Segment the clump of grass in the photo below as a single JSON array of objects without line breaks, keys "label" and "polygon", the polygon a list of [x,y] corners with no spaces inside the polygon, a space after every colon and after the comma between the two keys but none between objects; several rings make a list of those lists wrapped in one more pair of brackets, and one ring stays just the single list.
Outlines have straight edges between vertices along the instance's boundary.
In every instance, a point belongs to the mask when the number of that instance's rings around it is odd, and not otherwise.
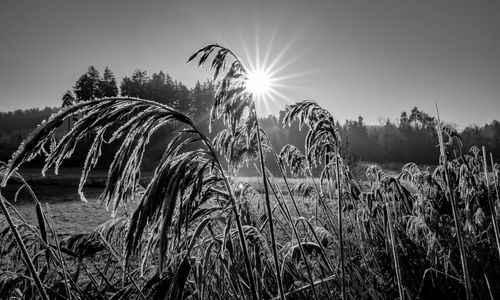
[{"label": "clump of grass", "polygon": [[[32,194],[38,222],[35,226],[26,223],[5,198],[1,197],[0,237],[1,241],[0,298],[79,299],[278,299],[299,299],[312,296],[316,299],[361,299],[483,298],[500,296],[500,287],[494,279],[500,276],[497,220],[499,168],[490,156],[493,177],[488,173],[486,151],[473,148],[466,154],[459,143],[457,150],[452,148],[456,133],[437,122],[441,165],[432,173],[412,163],[405,164],[399,175],[389,176],[378,166],[369,166],[365,172],[370,184],[362,190],[341,156],[341,140],[332,115],[314,101],[306,100],[287,107],[284,126],[297,122],[308,131],[302,154],[297,145],[287,145],[278,154],[259,124],[251,93],[246,89],[247,77],[245,65],[232,51],[219,45],[208,45],[192,55],[188,61],[197,60],[198,66],[209,63],[215,78],[222,78],[211,113],[211,120],[221,118],[228,127],[211,140],[199,130],[189,117],[163,104],[135,98],[109,98],[79,103],[58,112],[36,129],[1,170],[3,187],[12,176],[20,177],[16,170],[25,162],[41,154],[47,155],[44,171],[57,168],[74,152],[79,139],[91,137],[92,141],[82,172],[79,193],[84,202],[83,188],[88,175],[97,164],[103,144],[114,141],[119,144],[100,199],[114,216],[125,205],[128,211],[99,226],[92,232],[61,237],[54,231],[49,207],[43,207],[27,184],[22,182]],[[156,167],[151,181],[141,187],[141,163],[152,133],[173,122],[181,125],[177,135],[171,139]],[[229,177],[243,164],[256,166],[263,192]],[[60,141],[53,140],[53,130],[75,115],[80,118]],[[267,168],[265,156],[271,156],[279,167],[282,186]],[[286,173],[304,180],[291,187]],[[228,161],[229,170],[223,169],[222,160]]]}]

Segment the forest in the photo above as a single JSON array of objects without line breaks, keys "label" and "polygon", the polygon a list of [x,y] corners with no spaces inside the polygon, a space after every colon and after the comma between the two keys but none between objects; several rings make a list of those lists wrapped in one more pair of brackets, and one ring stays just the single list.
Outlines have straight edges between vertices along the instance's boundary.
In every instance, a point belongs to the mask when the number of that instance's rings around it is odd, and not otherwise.
[{"label": "forest", "polygon": [[[400,116],[392,121],[388,118],[376,125],[365,123],[363,117],[359,116],[356,120],[336,120],[336,125],[343,138],[344,157],[351,162],[362,161],[378,163],[395,163],[399,166],[408,161],[428,165],[436,165],[438,152],[435,128],[436,122],[432,112],[424,112],[415,107],[410,110],[401,112]],[[147,71],[138,69],[129,77],[124,77],[119,85],[112,71],[107,66],[101,75],[95,67],[89,66],[87,71],[79,77],[72,89],[67,91],[61,98],[61,107],[66,107],[73,104],[105,97],[127,96],[150,100],[170,106],[192,117],[205,134],[213,138],[214,134],[209,132],[209,115],[214,96],[218,86],[214,81],[197,82],[194,87],[189,88],[162,71],[148,75]],[[35,108],[5,112],[0,112],[0,161],[7,161],[19,144],[40,122],[61,109],[46,107],[42,109]],[[492,119],[491,123],[480,125],[470,125],[457,132],[461,138],[465,150],[476,145],[486,146],[496,159],[500,156],[500,122]],[[284,109],[278,115],[260,116],[262,124],[274,146],[280,148],[287,143],[299,145],[306,135],[305,131],[300,131],[296,123],[284,128],[283,123]],[[153,166],[147,162],[157,160],[162,154],[160,150],[169,142],[163,137],[172,135],[176,128],[171,126],[162,129],[152,137],[156,148],[147,151],[144,166],[147,170]],[[79,166],[83,163],[84,155],[76,153],[65,165],[70,167]],[[59,137],[67,132],[78,117],[68,121],[66,126],[58,129]],[[212,125],[215,133],[224,128],[223,123],[217,120]],[[104,157],[100,163],[103,168],[107,167],[111,159]],[[33,161],[32,166],[41,165],[42,161]],[[271,166],[272,172],[277,172],[276,166]],[[88,143],[90,138],[79,142]]]}]

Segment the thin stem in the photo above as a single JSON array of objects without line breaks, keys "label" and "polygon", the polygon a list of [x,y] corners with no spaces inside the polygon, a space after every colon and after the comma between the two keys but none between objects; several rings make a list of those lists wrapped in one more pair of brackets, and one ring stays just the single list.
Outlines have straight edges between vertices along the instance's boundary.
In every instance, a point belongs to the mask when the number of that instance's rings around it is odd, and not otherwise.
[{"label": "thin stem", "polygon": [[138,293],[141,297],[143,300],[147,300],[145,296],[139,287],[135,279],[134,279],[132,273],[127,270],[127,266],[123,258],[113,247],[105,238],[101,232],[99,232],[99,235],[101,240],[107,247],[111,255],[112,255],[116,258],[119,263],[120,261],[123,269],[123,277],[122,281],[125,282],[125,278],[128,276]]},{"label": "thin stem", "polygon": [[278,158],[278,154],[273,150],[273,155],[275,159],[276,164],[278,165],[280,172],[281,175],[291,199],[294,206],[296,212],[299,217],[301,216],[301,214],[299,210],[295,200],[292,192],[285,174],[285,170],[284,170],[282,165],[279,162]]},{"label": "thin stem", "polygon": [[339,159],[338,148],[335,152],[336,170],[337,189],[338,203],[338,217],[339,229],[340,251],[341,268],[342,288],[342,299],[344,300],[346,299],[345,280],[344,251],[343,229],[342,214],[342,198],[341,187],[340,172]]},{"label": "thin stem", "polygon": [[227,178],[224,172],[214,148],[211,143],[205,135],[198,129],[194,123],[188,124],[196,131],[203,141],[209,150],[214,160],[221,172],[221,176],[230,196],[230,200],[232,203],[232,209],[235,216],[235,220],[237,225],[237,229],[241,247],[244,257],[252,298],[253,300],[257,300],[259,299],[255,284],[251,265],[245,238],[239,212],[236,203],[234,195]]},{"label": "thin stem", "polygon": [[404,295],[402,282],[401,277],[401,271],[399,261],[399,257],[397,251],[396,243],[393,226],[392,217],[392,206],[391,206],[389,201],[387,201],[386,206],[388,222],[389,231],[392,247],[393,256],[396,274],[396,276],[400,298],[402,300],[404,299]]},{"label": "thin stem", "polygon": [[[322,195],[321,187],[319,187],[314,177],[313,176],[311,169],[308,169],[309,177],[311,179],[316,190],[318,195],[318,201],[316,201],[316,205],[319,202],[323,207],[325,215],[331,227],[331,230],[336,233],[333,220],[333,216],[334,214],[327,205]],[[316,214],[316,220],[318,219]]]},{"label": "thin stem", "polygon": [[486,283],[488,288],[489,296],[490,294],[490,299],[493,300],[495,299],[492,293],[490,284],[487,276],[486,273],[483,273],[483,274],[485,278]]},{"label": "thin stem", "polygon": [[61,251],[60,246],[57,235],[55,231],[55,227],[53,221],[48,202],[46,205],[48,217],[47,223],[53,235],[54,240],[56,245],[57,252],[59,257],[61,267],[65,284],[65,288],[68,299],[71,300],[72,298],[70,290],[70,285],[67,276],[68,271]]},{"label": "thin stem", "polygon": [[29,254],[23,241],[15,225],[14,224],[9,212],[4,202],[4,201],[8,201],[0,194],[0,207],[6,219],[19,247],[20,247],[26,265],[34,280],[38,290],[43,300],[48,300],[49,298],[44,287],[40,278],[39,277],[31,260]]},{"label": "thin stem", "polygon": [[427,273],[428,275],[431,271],[443,276],[457,281],[460,283],[461,283],[461,279],[448,274],[433,268],[429,268],[424,271],[422,278],[417,296],[417,299],[421,299],[420,295],[424,290],[424,284],[427,277]]},{"label": "thin stem", "polygon": [[[257,117],[256,115],[255,122],[256,122],[257,138],[260,160],[261,164],[261,168],[263,179],[265,196],[267,212],[268,216],[271,239],[272,248],[275,267],[276,279],[278,283],[278,291],[281,299],[285,300],[281,278],[279,270],[279,263],[276,245],[275,237],[274,226],[272,218],[272,210],[270,202],[265,165],[261,143],[260,128]],[[253,107],[255,114],[256,114],[254,105]]]},{"label": "thin stem", "polygon": [[[310,284],[309,284],[287,293],[286,296],[290,296],[299,292],[303,292],[303,291],[307,290],[313,286]],[[338,278],[335,276],[331,276],[320,280],[318,280],[313,283],[318,286],[334,280]],[[275,297],[277,298],[273,298],[270,300],[276,300],[280,298]]]},{"label": "thin stem", "polygon": [[[499,259],[500,257],[500,238],[497,220],[497,217],[496,206],[490,194],[489,189],[490,184],[487,169],[487,164],[486,151],[484,146],[482,147],[483,155],[483,161],[484,173],[486,184],[486,189],[491,212],[492,221],[494,230],[498,253],[499,253]],[[498,188],[496,184],[496,177],[495,180],[495,188],[497,200],[498,201],[499,196],[498,192]],[[493,158],[490,152],[490,156],[492,167],[493,173],[495,174],[494,170],[493,159]]]},{"label": "thin stem", "polygon": [[[314,299],[318,299],[318,297],[314,283],[312,272],[302,244],[302,240],[294,224],[289,210],[286,202],[281,191],[280,191],[278,186],[275,182],[275,184],[282,199],[281,198],[282,203],[281,207],[284,214],[288,221],[296,239],[298,244],[299,250],[304,261],[304,262],[311,286],[314,297]],[[275,190],[270,180],[269,183],[276,197],[278,203],[280,203],[280,200],[276,191]],[[282,175],[284,175],[283,173],[282,171]],[[300,213],[299,216],[300,218]]]},{"label": "thin stem", "polygon": [[459,220],[459,216],[458,211],[456,200],[451,188],[451,183],[449,178],[445,148],[443,140],[442,131],[438,108],[436,102],[437,118],[437,129],[438,137],[440,148],[440,162],[444,168],[445,190],[445,196],[447,200],[451,203],[453,213],[454,221],[460,253],[463,273],[463,278],[466,291],[466,296],[468,300],[472,300],[472,295],[470,278],[467,265],[467,261],[465,249],[463,241],[461,224]]}]

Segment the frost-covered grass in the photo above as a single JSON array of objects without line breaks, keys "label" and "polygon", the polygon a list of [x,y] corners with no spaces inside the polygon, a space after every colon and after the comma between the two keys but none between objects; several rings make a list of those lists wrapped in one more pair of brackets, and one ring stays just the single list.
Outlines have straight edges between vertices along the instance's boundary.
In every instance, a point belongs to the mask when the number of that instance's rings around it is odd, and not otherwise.
[{"label": "frost-covered grass", "polygon": [[[244,64],[229,50],[218,45],[209,45],[188,58],[202,66],[212,57],[211,68],[222,80],[215,98],[211,119],[222,119],[227,127],[212,140],[202,133],[188,116],[165,105],[141,99],[116,97],[82,102],[61,111],[39,126],[22,145],[9,162],[0,166],[2,185],[0,232],[0,265],[0,298],[117,299],[416,299],[441,298],[445,299],[500,298],[500,238],[497,212],[500,200],[498,193],[500,166],[492,161],[484,148],[462,149],[453,130],[437,122],[440,165],[433,170],[408,163],[396,172],[387,172],[374,164],[362,169],[366,179],[360,182],[341,155],[341,139],[333,115],[313,101],[307,100],[288,106],[284,118],[284,127],[296,122],[307,130],[303,154],[295,144],[275,150],[259,125],[252,96],[246,88],[247,74]],[[84,183],[90,180],[101,153],[101,145],[114,141],[119,144],[98,201],[114,216],[87,233],[73,233],[63,238],[58,231],[57,218],[71,210],[62,200],[45,206],[44,200],[36,195],[36,186],[23,185],[28,199],[19,205],[35,213],[33,220],[23,220],[7,207],[16,194],[8,190],[9,180],[24,184],[24,180],[16,171],[27,161],[40,154],[47,156],[43,172],[57,170],[83,137],[90,137],[92,141],[78,184],[71,186],[89,209],[95,204],[95,194],[87,193]],[[170,142],[150,179],[145,182],[141,170],[142,159],[152,134],[159,128],[174,122],[185,127]],[[229,177],[243,164],[250,162],[256,166],[259,179]],[[60,140],[53,140],[52,132],[74,115],[79,117],[72,130]],[[277,163],[282,173],[275,178],[266,169],[264,155]],[[73,224],[98,217],[76,209]],[[51,208],[54,203],[63,205],[58,213]],[[320,170],[319,178],[312,177],[314,167]],[[63,199],[63,187],[54,191]],[[229,162],[229,170],[223,167],[222,160]],[[289,180],[286,173],[301,178]]]}]

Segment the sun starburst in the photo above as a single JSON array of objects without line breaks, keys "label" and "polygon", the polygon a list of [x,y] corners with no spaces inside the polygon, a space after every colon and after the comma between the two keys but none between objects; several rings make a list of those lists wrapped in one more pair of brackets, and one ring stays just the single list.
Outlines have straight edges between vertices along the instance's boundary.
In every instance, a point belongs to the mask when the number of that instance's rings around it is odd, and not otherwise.
[{"label": "sun starburst", "polygon": [[[290,65],[302,55],[290,55],[290,49],[293,43],[293,37],[289,42],[284,44],[278,49],[275,46],[274,39],[276,35],[272,35],[270,39],[266,40],[262,36],[256,35],[255,40],[252,47],[242,41],[244,53],[243,62],[247,73],[246,80],[246,89],[253,94],[253,99],[258,113],[262,116],[267,116],[270,114],[276,114],[287,105],[293,102],[289,97],[290,92],[298,88],[296,79],[306,74],[291,71]],[[265,43],[267,47],[260,47]]]},{"label": "sun starburst", "polygon": [[272,79],[268,73],[263,70],[256,70],[250,71],[247,77],[247,88],[257,97],[264,97],[269,96],[269,91],[272,87],[271,88]]},{"label": "sun starburst", "polygon": [[276,70],[272,70],[272,65],[266,64],[266,61],[253,61],[248,59],[246,82],[245,83],[247,90],[252,93],[257,110],[261,113],[270,113],[272,110],[270,106],[275,106],[278,102],[282,102],[282,99],[286,97],[279,91],[280,85],[280,77],[276,76]]}]

